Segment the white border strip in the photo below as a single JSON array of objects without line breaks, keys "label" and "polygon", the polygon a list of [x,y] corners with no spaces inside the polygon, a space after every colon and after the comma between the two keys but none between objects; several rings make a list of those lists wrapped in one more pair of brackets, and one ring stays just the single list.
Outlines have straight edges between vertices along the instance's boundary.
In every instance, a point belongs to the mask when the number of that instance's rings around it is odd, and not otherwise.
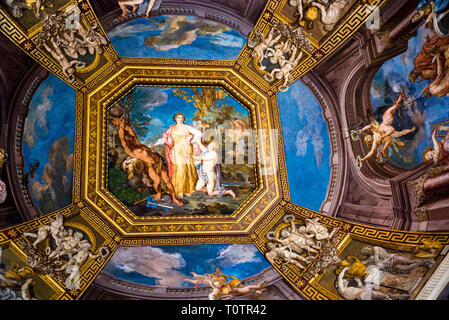
[{"label": "white border strip", "polygon": [[423,288],[419,293],[415,299],[416,300],[436,300],[445,288],[449,282],[449,254],[447,254],[436,270],[432,275]]}]

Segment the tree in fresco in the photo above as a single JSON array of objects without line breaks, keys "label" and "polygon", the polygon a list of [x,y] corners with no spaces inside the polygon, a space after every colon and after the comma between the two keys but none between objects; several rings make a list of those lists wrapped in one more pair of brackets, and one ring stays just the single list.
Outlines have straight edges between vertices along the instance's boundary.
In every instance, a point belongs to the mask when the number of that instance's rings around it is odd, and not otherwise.
[{"label": "tree in fresco", "polygon": [[[173,89],[174,95],[181,98],[185,101],[193,104],[196,109],[192,121],[200,121],[203,132],[207,129],[214,129],[220,132],[222,140],[220,144],[224,145],[226,139],[230,139],[235,146],[230,152],[232,157],[238,156],[235,154],[241,152],[246,157],[248,154],[248,146],[247,141],[251,138],[249,128],[249,118],[236,111],[234,107],[226,102],[230,99],[228,92],[221,89],[210,87],[205,87],[201,88],[192,88],[193,94],[191,95],[186,91],[177,88]],[[230,166],[222,163],[222,173],[225,179],[232,181],[246,181],[254,175],[254,167],[243,164],[234,164]],[[208,143],[211,137],[203,136],[203,140]]]},{"label": "tree in fresco", "polygon": [[173,89],[174,95],[180,97],[184,100],[193,104],[196,109],[192,121],[201,121],[203,126],[206,128],[212,128],[223,125],[229,121],[242,117],[240,112],[236,111],[234,107],[226,103],[229,98],[229,94],[223,90],[211,87],[211,88],[206,87],[202,88],[192,88],[194,94],[189,96],[188,92],[180,89]]}]

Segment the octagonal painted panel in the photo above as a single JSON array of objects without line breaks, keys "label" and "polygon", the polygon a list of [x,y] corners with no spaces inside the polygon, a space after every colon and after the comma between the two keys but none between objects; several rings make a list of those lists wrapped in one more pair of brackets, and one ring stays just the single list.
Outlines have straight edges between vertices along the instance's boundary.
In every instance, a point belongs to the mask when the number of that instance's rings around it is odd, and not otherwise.
[{"label": "octagonal painted panel", "polygon": [[[88,205],[108,219],[125,236],[149,235],[212,234],[217,235],[249,233],[258,220],[266,214],[281,198],[281,177],[277,169],[284,160],[275,125],[279,121],[270,113],[270,97],[253,87],[227,66],[195,67],[181,66],[177,67],[157,66],[158,60],[132,58],[127,60],[128,65],[108,81],[86,94],[78,94],[78,105],[84,112],[78,116],[79,128],[83,128],[82,137],[78,136],[77,149],[83,144],[82,159],[75,167],[75,180],[80,181],[80,189],[74,192],[75,201],[86,201]],[[182,112],[181,131],[175,123],[174,115]]]},{"label": "octagonal painted panel", "polygon": [[122,98],[109,107],[108,142],[108,190],[137,216],[200,215],[230,215],[249,197],[256,188],[256,169],[254,153],[255,142],[251,124],[249,111],[224,90],[218,87],[173,87],[137,86]]}]

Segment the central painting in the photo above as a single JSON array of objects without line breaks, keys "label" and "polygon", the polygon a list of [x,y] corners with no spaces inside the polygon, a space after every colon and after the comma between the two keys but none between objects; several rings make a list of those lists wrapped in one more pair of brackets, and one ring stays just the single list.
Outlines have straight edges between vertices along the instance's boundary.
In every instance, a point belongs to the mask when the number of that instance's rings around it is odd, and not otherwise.
[{"label": "central painting", "polygon": [[136,216],[203,215],[230,215],[245,201],[256,188],[255,142],[249,111],[223,89],[218,87],[177,87],[137,86],[108,108],[108,179],[107,184],[109,191],[132,211]]}]

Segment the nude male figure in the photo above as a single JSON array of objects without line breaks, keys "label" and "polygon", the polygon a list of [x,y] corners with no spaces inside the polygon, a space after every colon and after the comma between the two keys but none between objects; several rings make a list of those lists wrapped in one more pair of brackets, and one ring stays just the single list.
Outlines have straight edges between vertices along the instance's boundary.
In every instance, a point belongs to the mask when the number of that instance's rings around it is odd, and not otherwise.
[{"label": "nude male figure", "polygon": [[[394,115],[399,106],[403,99],[403,95],[401,92],[396,102],[393,106],[386,110],[382,116],[382,121],[380,124],[375,120],[370,124],[357,132],[361,133],[370,130],[372,131],[372,135],[368,136],[368,141],[373,143],[370,152],[360,161],[365,161],[373,156],[378,146],[384,144],[384,146],[381,152],[384,157],[386,157],[386,151],[393,141],[393,137],[398,138],[412,132],[416,130],[416,127],[415,127],[397,132],[395,128],[391,126],[394,119]],[[406,147],[402,141],[396,140],[396,144],[401,147],[405,149]]]}]

